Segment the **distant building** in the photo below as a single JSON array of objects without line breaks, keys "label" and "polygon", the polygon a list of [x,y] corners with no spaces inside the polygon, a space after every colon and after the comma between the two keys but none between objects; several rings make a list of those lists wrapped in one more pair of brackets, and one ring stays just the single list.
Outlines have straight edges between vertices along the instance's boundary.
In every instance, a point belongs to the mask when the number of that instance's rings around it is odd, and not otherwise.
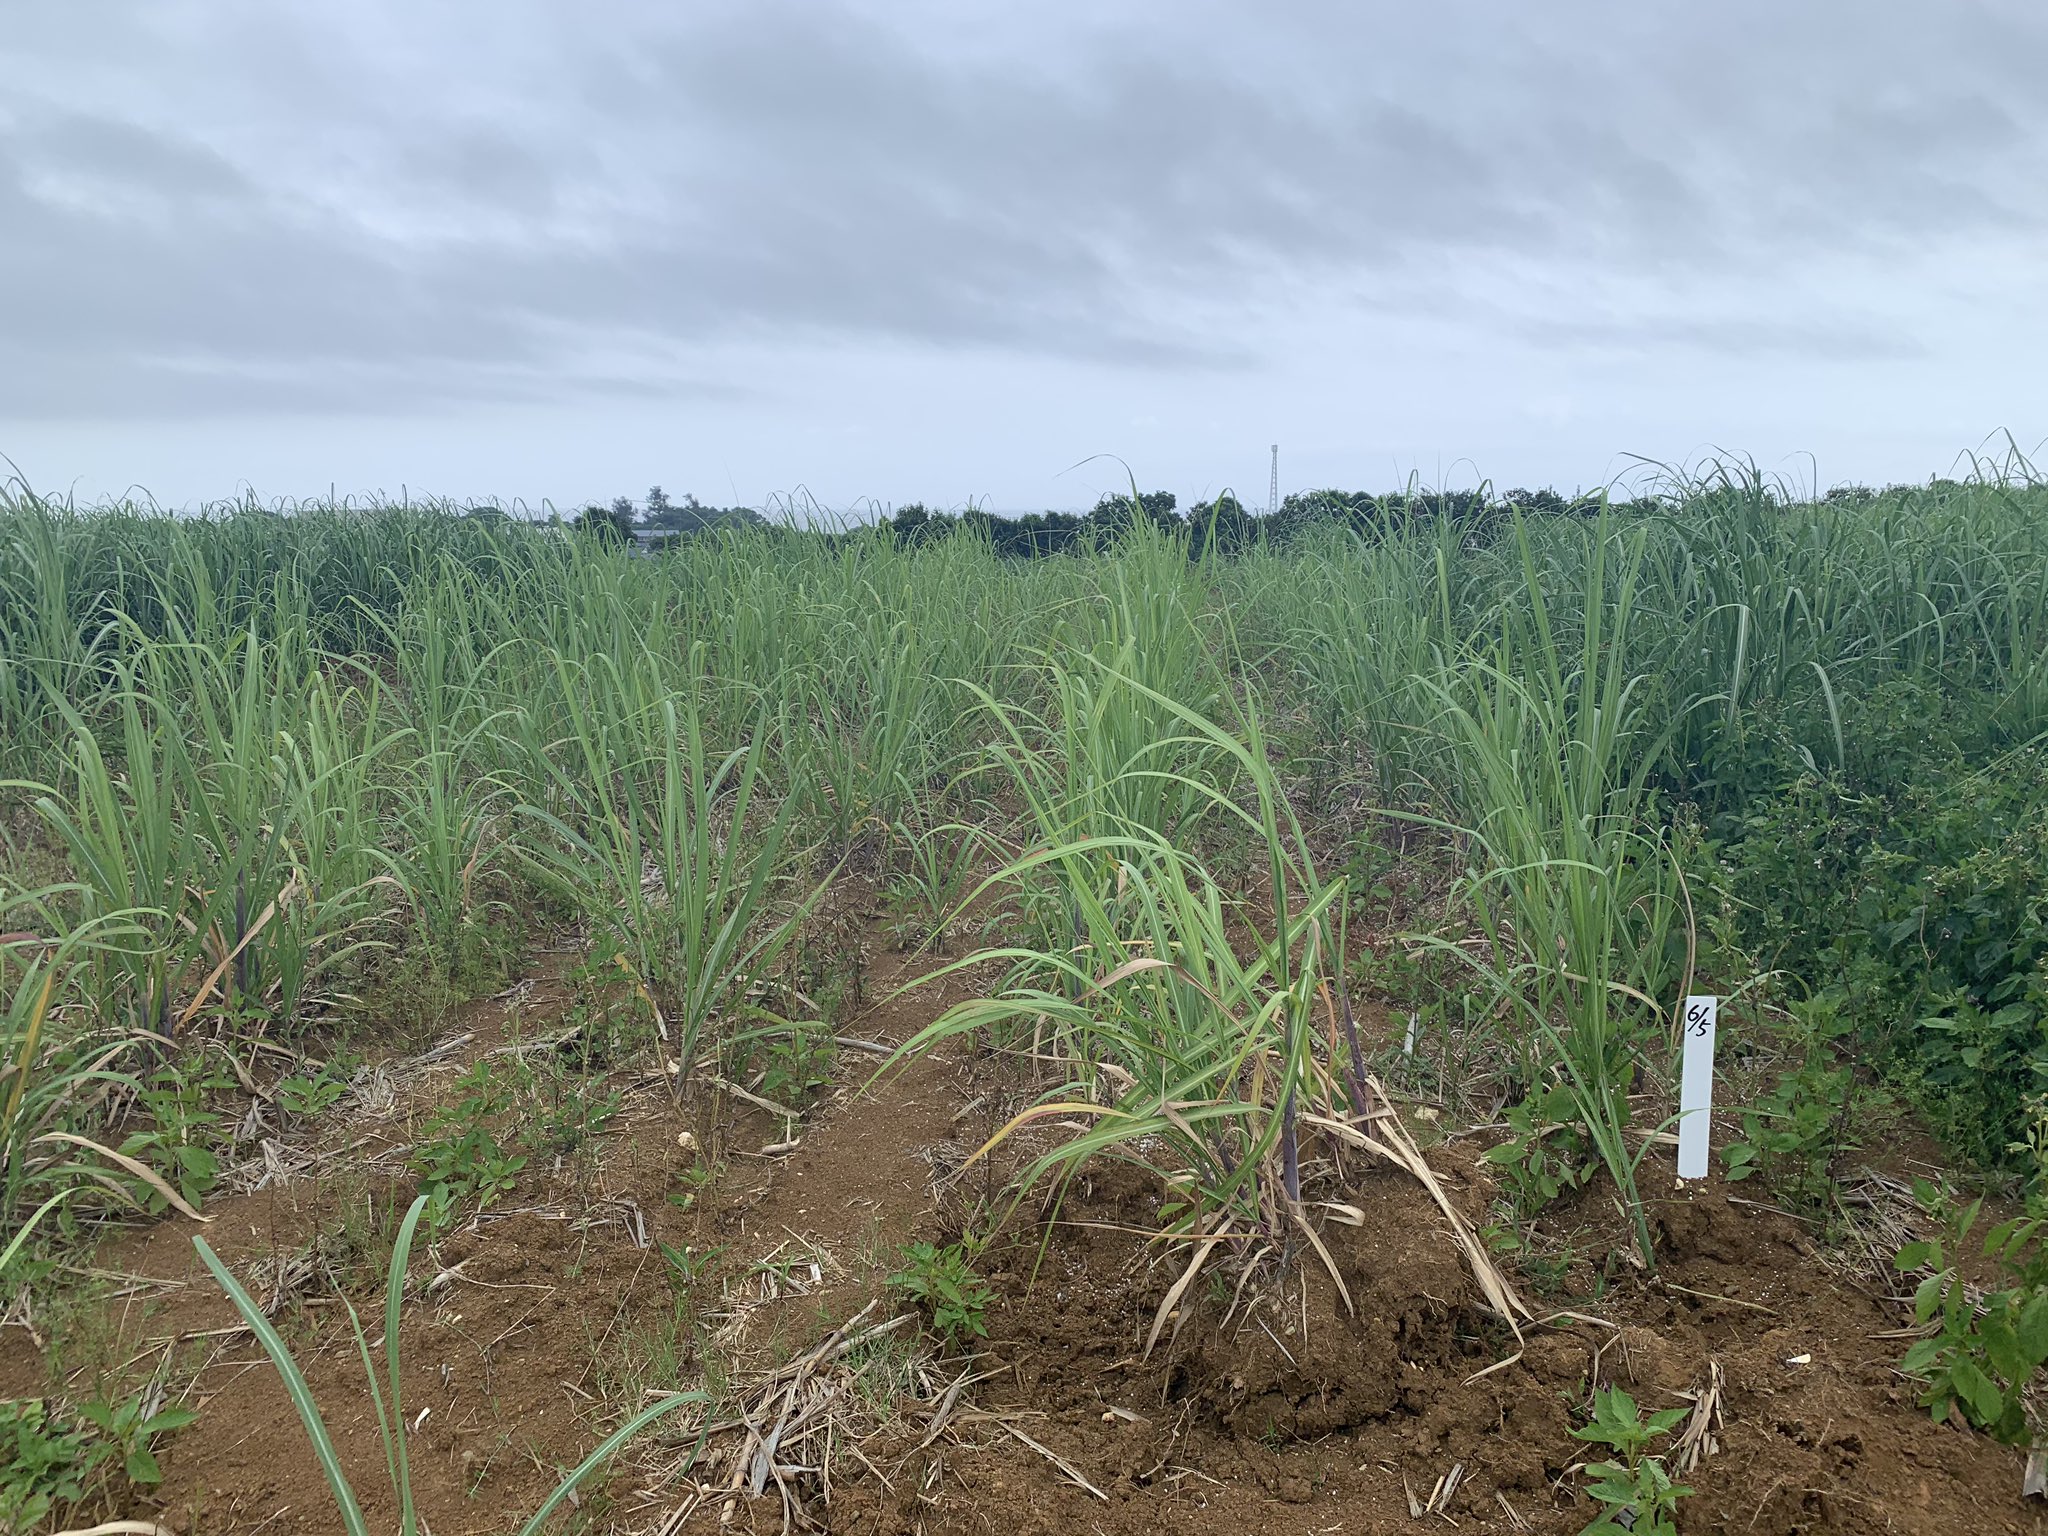
[{"label": "distant building", "polygon": [[670,528],[643,528],[637,527],[631,530],[632,550],[636,555],[650,556],[668,549],[685,536],[682,530]]}]

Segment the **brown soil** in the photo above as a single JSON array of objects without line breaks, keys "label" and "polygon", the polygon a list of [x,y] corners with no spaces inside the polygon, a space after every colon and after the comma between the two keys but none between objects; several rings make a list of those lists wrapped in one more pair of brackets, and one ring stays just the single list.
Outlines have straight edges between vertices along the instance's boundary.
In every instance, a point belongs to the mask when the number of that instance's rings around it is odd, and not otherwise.
[{"label": "brown soil", "polygon": [[[2048,1531],[2041,1505],[2019,1499],[2020,1458],[1983,1437],[1933,1423],[1895,1372],[1900,1312],[1783,1218],[1709,1183],[1655,1201],[1661,1267],[1653,1280],[1615,1264],[1603,1294],[1516,1336],[1486,1309],[1434,1202],[1404,1171],[1366,1167],[1347,1196],[1364,1223],[1323,1228],[1351,1306],[1310,1251],[1267,1262],[1238,1290],[1241,1267],[1221,1254],[1190,1287],[1149,1356],[1143,1342],[1189,1251],[1150,1243],[1161,1191],[1149,1172],[1102,1164],[1066,1189],[1049,1228],[1021,1217],[977,1261],[994,1289],[978,1353],[954,1358],[898,1327],[897,1401],[843,1397],[828,1490],[814,1471],[728,1501],[742,1431],[719,1431],[692,1467],[683,1426],[638,1444],[582,1493],[582,1529],[650,1532],[783,1529],[787,1512],[819,1529],[867,1533],[1365,1533],[1435,1527],[1574,1533],[1593,1516],[1574,1470],[1592,1449],[1571,1437],[1595,1384],[1622,1383],[1647,1409],[1685,1406],[1719,1374],[1721,1418],[1679,1518],[1685,1533]],[[437,1536],[509,1532],[645,1391],[718,1385],[739,1396],[880,1297],[902,1241],[954,1238],[1003,1171],[960,1167],[1028,1091],[1009,1067],[954,1048],[866,1087],[879,1058],[851,1049],[787,1153],[787,1122],[736,1099],[715,1126],[678,1115],[659,1082],[616,1079],[627,1100],[595,1173],[579,1185],[537,1169],[497,1208],[414,1259],[402,1333],[407,1441],[425,1526]],[[279,1378],[195,1259],[197,1231],[247,1283],[320,1239],[330,1262],[364,1202],[401,1208],[413,1191],[394,1149],[462,1063],[501,1045],[502,1008],[475,1009],[465,1050],[408,1076],[397,1110],[347,1128],[323,1174],[212,1203],[206,1226],[170,1219],[103,1245],[95,1266],[124,1276],[104,1312],[105,1364],[141,1381],[161,1363],[202,1420],[163,1445],[164,1484],[122,1516],[152,1515],[173,1532],[313,1536],[341,1523]],[[397,1528],[379,1435],[344,1312],[317,1276],[279,1314],[375,1529]],[[898,1042],[970,986],[889,995],[931,962],[878,952],[855,1037]],[[1453,1140],[1428,1157],[1467,1218],[1479,1218],[1490,1193],[1472,1145]],[[43,1391],[48,1363],[26,1331],[0,1330],[0,1394]],[[724,1140],[725,1172],[685,1208],[691,1127]],[[381,1334],[376,1255],[350,1272],[371,1340]],[[660,1244],[704,1261],[680,1294]],[[545,980],[523,1001],[529,1025],[565,998]],[[1645,1188],[1674,1189],[1669,1173],[1645,1167]],[[1415,1516],[1456,1468],[1455,1488]],[[1593,1204],[1559,1220],[1601,1221]]]}]

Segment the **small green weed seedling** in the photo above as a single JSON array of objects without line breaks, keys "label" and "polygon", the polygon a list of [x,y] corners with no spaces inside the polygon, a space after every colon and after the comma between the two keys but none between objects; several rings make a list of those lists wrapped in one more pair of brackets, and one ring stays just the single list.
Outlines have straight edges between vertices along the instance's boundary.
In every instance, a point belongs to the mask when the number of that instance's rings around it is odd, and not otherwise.
[{"label": "small green weed seedling", "polygon": [[831,1083],[834,1048],[829,1036],[820,1031],[799,1028],[787,1038],[767,1045],[763,1053],[761,1093],[775,1103],[800,1107],[805,1105],[822,1089]]},{"label": "small green weed seedling", "polygon": [[60,1426],[52,1420],[42,1399],[0,1402],[0,1529],[19,1532],[40,1529],[55,1510],[70,1506],[85,1497],[85,1480],[89,1472],[87,1437],[77,1429]]},{"label": "small green weed seedling", "polygon": [[128,1483],[151,1488],[162,1481],[162,1472],[152,1449],[157,1438],[197,1422],[198,1412],[181,1406],[162,1407],[145,1415],[143,1398],[133,1397],[118,1403],[96,1401],[83,1405],[78,1411],[79,1417],[99,1430],[101,1438],[96,1457],[88,1452],[89,1459],[118,1459]]},{"label": "small green weed seedling", "polygon": [[[154,1166],[188,1204],[198,1205],[217,1183],[219,1168],[216,1146],[224,1137],[221,1114],[210,1106],[214,1096],[233,1087],[232,1080],[216,1066],[209,1069],[204,1056],[170,1064],[153,1073],[141,1089],[138,1099],[152,1121],[151,1128],[129,1134],[120,1145],[123,1154]],[[161,1214],[170,1204],[160,1192],[152,1190],[144,1197],[149,1214]]]},{"label": "small green weed seedling", "polygon": [[1605,1508],[1580,1534],[1585,1536],[1678,1536],[1675,1518],[1678,1502],[1693,1489],[1673,1482],[1662,1456],[1647,1454],[1650,1443],[1675,1427],[1688,1411],[1683,1408],[1659,1411],[1643,1419],[1633,1398],[1618,1385],[1594,1394],[1592,1422],[1572,1432],[1575,1438],[1611,1447],[1618,1458],[1589,1465],[1586,1469],[1593,1479],[1586,1491]]},{"label": "small green weed seedling", "polygon": [[189,1408],[167,1407],[148,1414],[140,1396],[117,1402],[96,1400],[78,1407],[73,1424],[59,1424],[42,1399],[0,1402],[0,1531],[23,1532],[43,1528],[55,1513],[103,1496],[117,1470],[131,1487],[151,1488],[163,1480],[153,1442],[196,1421],[198,1414]]},{"label": "small green weed seedling", "polygon": [[481,1210],[515,1187],[517,1176],[529,1159],[506,1148],[486,1124],[486,1118],[505,1109],[511,1101],[512,1086],[487,1057],[456,1081],[463,1097],[433,1115],[413,1153],[410,1166],[421,1176],[421,1193],[429,1200],[428,1220],[435,1231],[444,1230],[454,1222],[457,1207],[473,1199]]},{"label": "small green weed seedling", "polygon": [[700,1157],[687,1168],[679,1171],[676,1177],[680,1187],[667,1196],[668,1202],[678,1210],[689,1211],[695,1208],[700,1194],[711,1185],[722,1165],[713,1165]]},{"label": "small green weed seedling", "polygon": [[2018,1218],[1994,1225],[1985,1235],[1982,1253],[2002,1270],[2010,1285],[1972,1302],[1953,1259],[1978,1221],[1981,1199],[1958,1212],[1938,1189],[1922,1181],[1915,1188],[1923,1207],[1943,1218],[1943,1235],[1905,1245],[1894,1259],[1899,1272],[1930,1271],[1915,1290],[1914,1321],[1937,1331],[1914,1342],[1903,1358],[1899,1369],[1925,1383],[1922,1401],[1939,1423],[1959,1409],[1967,1421],[2010,1445],[2029,1445],[2035,1437],[2025,1400],[2030,1383],[2048,1355],[2048,1255],[2043,1246],[2044,1221],[2037,1217]]},{"label": "small green weed seedling", "polygon": [[336,1070],[335,1063],[327,1063],[316,1069],[295,1073],[281,1079],[276,1085],[275,1096],[279,1108],[286,1114],[295,1118],[310,1119],[324,1113],[348,1092],[347,1074]]},{"label": "small green weed seedling", "polygon": [[545,1159],[562,1159],[586,1152],[617,1115],[623,1103],[617,1091],[598,1091],[597,1085],[568,1071],[559,1061],[550,1061],[528,1084],[528,1107],[516,1142],[531,1155]]},{"label": "small green weed seedling", "polygon": [[656,1245],[667,1262],[670,1282],[679,1295],[686,1295],[703,1280],[714,1262],[726,1251],[724,1246],[700,1251],[690,1247],[679,1249],[665,1242],[660,1242]]},{"label": "small green weed seedling", "polygon": [[960,1344],[971,1338],[986,1337],[985,1313],[990,1298],[987,1283],[973,1271],[965,1246],[957,1242],[942,1249],[925,1242],[911,1242],[902,1249],[903,1268],[889,1277],[889,1286],[928,1311],[933,1326],[949,1344]]},{"label": "small green weed seedling", "polygon": [[1565,1192],[1583,1186],[1592,1176],[1596,1167],[1584,1134],[1575,1123],[1575,1113],[1569,1091],[1560,1084],[1530,1093],[1522,1102],[1506,1109],[1504,1117],[1513,1136],[1485,1153],[1485,1161],[1499,1171],[1507,1200],[1518,1220],[1534,1217]]},{"label": "small green weed seedling", "polygon": [[1776,1193],[1805,1210],[1825,1207],[1835,1186],[1830,1172],[1836,1159],[1857,1146],[1852,1130],[1857,1105],[1852,1071],[1838,1063],[1835,1046],[1851,1032],[1829,1001],[1816,1000],[1794,1010],[1801,1061],[1795,1069],[1782,1074],[1773,1090],[1742,1112],[1743,1136],[1722,1149],[1726,1178],[1733,1183],[1760,1174]]},{"label": "small green weed seedling", "polygon": [[455,1135],[445,1135],[421,1145],[414,1154],[413,1167],[421,1176],[421,1189],[429,1197],[429,1222],[438,1231],[454,1223],[456,1207],[474,1198],[478,1210],[489,1207],[499,1196],[515,1188],[518,1175],[528,1159],[510,1154],[487,1128],[473,1124]]},{"label": "small green weed seedling", "polygon": [[566,973],[576,998],[564,1022],[574,1029],[579,1068],[588,1073],[631,1059],[636,1052],[650,1048],[658,1035],[649,997],[635,980],[631,959],[618,938],[606,930],[593,934],[584,957]]}]

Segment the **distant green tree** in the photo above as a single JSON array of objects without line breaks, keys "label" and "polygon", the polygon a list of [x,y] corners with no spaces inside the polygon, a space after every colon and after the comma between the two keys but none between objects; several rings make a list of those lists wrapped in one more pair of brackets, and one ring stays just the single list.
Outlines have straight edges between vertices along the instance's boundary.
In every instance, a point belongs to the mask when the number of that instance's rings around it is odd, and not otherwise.
[{"label": "distant green tree", "polygon": [[[736,506],[725,508],[699,508],[694,532],[717,528],[769,527],[768,519],[755,508]],[[691,531],[687,525],[683,524],[684,531]]]},{"label": "distant green tree", "polygon": [[1071,550],[1080,538],[1086,520],[1073,514],[1049,511],[1025,515],[1011,523],[1013,532],[1009,535],[1011,552],[1026,555],[1048,555]]},{"label": "distant green tree", "polygon": [[633,532],[634,522],[631,504],[620,497],[607,507],[593,503],[583,508],[571,522],[576,531],[610,540],[621,542],[630,541]]},{"label": "distant green tree", "polygon": [[1172,492],[1157,490],[1139,493],[1136,497],[1122,493],[1105,493],[1087,516],[1087,523],[1102,534],[1113,535],[1129,530],[1141,518],[1160,528],[1171,529],[1182,525],[1176,510],[1177,498]]},{"label": "distant green tree", "polygon": [[986,539],[998,554],[1029,558],[1059,553],[1074,548],[1088,520],[1073,514],[1048,511],[1011,518],[972,508],[960,517],[959,526]]},{"label": "distant green tree", "polygon": [[1567,510],[1569,503],[1553,489],[1530,490],[1522,487],[1509,490],[1502,499],[1504,505],[1526,513],[1560,514]]},{"label": "distant green tree", "polygon": [[[1448,521],[1469,541],[1486,542],[1501,537],[1512,516],[1585,516],[1598,509],[1598,497],[1519,488],[1500,494],[1486,488],[1438,492],[1412,488],[1384,495],[1325,488],[1290,494],[1274,516],[1257,516],[1230,493],[1192,504],[1183,515],[1172,492],[1106,493],[1086,515],[1050,511],[1009,518],[972,505],[958,515],[936,511],[920,501],[901,504],[879,525],[898,545],[924,545],[962,531],[986,540],[997,553],[1025,558],[1055,554],[1075,548],[1085,540],[1106,541],[1120,536],[1141,519],[1165,530],[1187,529],[1191,555],[1231,554],[1263,541],[1282,545],[1318,526],[1344,527],[1367,539],[1380,538],[1414,524]],[[701,517],[722,515],[703,508]]]},{"label": "distant green tree", "polygon": [[921,502],[910,502],[898,507],[886,524],[898,544],[919,545],[935,542],[951,533],[955,524],[952,518],[933,512]]},{"label": "distant green tree", "polygon": [[754,508],[720,508],[704,506],[693,494],[685,493],[679,502],[674,500],[658,485],[651,488],[645,501],[645,514],[640,520],[640,526],[653,530],[676,533],[695,533],[722,526],[752,526],[765,524],[765,519]]},{"label": "distant green tree", "polygon": [[1212,549],[1220,553],[1235,553],[1255,542],[1259,533],[1259,522],[1246,510],[1234,495],[1226,492],[1207,504],[1198,504],[1190,508],[1187,517],[1192,553],[1198,557]]}]

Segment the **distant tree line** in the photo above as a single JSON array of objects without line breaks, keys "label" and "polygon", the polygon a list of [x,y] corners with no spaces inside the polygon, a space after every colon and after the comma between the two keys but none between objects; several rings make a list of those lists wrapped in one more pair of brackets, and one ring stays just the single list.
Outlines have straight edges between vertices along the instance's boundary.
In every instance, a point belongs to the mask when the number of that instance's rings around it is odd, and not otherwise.
[{"label": "distant tree line", "polygon": [[[883,533],[905,546],[927,546],[963,533],[986,541],[997,553],[1021,557],[1048,556],[1111,543],[1142,522],[1164,531],[1186,530],[1192,553],[1237,551],[1262,541],[1287,544],[1322,528],[1343,528],[1368,538],[1447,521],[1470,538],[1487,539],[1499,534],[1516,516],[1590,516],[1601,504],[1599,496],[1517,488],[1502,493],[1486,489],[1374,493],[1323,488],[1289,494],[1274,514],[1254,514],[1229,493],[1182,508],[1174,493],[1162,490],[1104,494],[1087,513],[1048,511],[1008,517],[971,506],[959,511],[941,511],[915,501],[897,507],[873,529],[820,535],[837,539]],[[706,507],[688,493],[677,502],[656,485],[641,504],[621,495],[608,505],[590,504],[572,519],[576,529],[624,541],[648,532],[682,536],[715,529],[776,526],[755,509]],[[1884,491],[1848,484],[1823,493],[1826,503],[1860,505],[1875,501]],[[1666,504],[1657,497],[1642,497],[1614,503],[1623,510],[1644,514]]]},{"label": "distant tree line", "polygon": [[1413,524],[1446,520],[1476,532],[1494,528],[1516,513],[1531,515],[1587,514],[1598,508],[1598,498],[1519,489],[1500,495],[1474,491],[1375,494],[1324,489],[1293,494],[1271,515],[1253,515],[1230,493],[1180,509],[1175,494],[1165,491],[1104,495],[1087,514],[1049,512],[1007,517],[972,508],[958,513],[937,512],[916,501],[899,507],[883,525],[900,544],[927,544],[964,530],[987,539],[998,552],[1025,556],[1051,554],[1115,539],[1141,520],[1165,530],[1186,529],[1195,554],[1213,548],[1227,553],[1263,540],[1287,542],[1321,526],[1349,527],[1362,533],[1390,531]]},{"label": "distant tree line", "polygon": [[1255,535],[1251,519],[1231,496],[1179,513],[1175,494],[1167,491],[1146,491],[1135,496],[1107,494],[1085,515],[1052,511],[1008,517],[971,507],[959,513],[937,512],[916,501],[899,507],[882,525],[900,544],[925,546],[964,531],[987,540],[998,553],[1025,556],[1051,555],[1114,540],[1142,521],[1163,530],[1190,528],[1198,551],[1214,533],[1219,542],[1239,546]]},{"label": "distant tree line", "polygon": [[587,504],[571,521],[578,530],[624,541],[632,538],[638,530],[679,535],[698,533],[712,528],[762,526],[767,520],[755,509],[744,507],[721,508],[704,506],[694,495],[686,493],[680,502],[671,499],[659,485],[650,488],[644,503],[637,505],[627,496],[616,497],[609,505]]}]

